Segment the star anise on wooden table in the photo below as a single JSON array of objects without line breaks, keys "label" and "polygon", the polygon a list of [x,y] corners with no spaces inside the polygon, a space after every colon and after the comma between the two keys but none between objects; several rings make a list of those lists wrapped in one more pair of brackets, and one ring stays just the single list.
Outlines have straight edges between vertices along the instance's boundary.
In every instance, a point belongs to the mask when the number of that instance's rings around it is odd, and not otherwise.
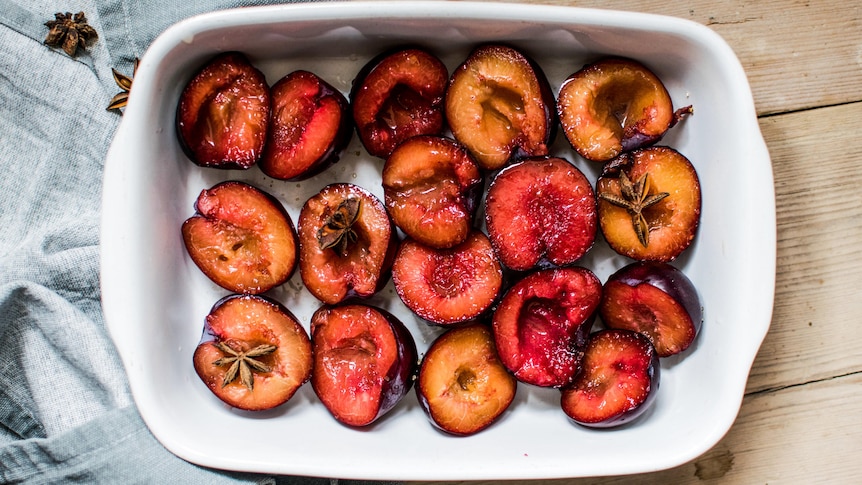
[{"label": "star anise on wooden table", "polygon": [[61,47],[70,57],[75,57],[79,48],[85,50],[88,42],[98,37],[96,30],[88,24],[84,12],[79,12],[74,15],[69,12],[63,13],[59,12],[55,14],[55,19],[44,23],[50,29],[44,41],[45,44],[52,47]]},{"label": "star anise on wooden table", "polygon": [[245,352],[237,351],[223,342],[219,342],[215,344],[222,352],[228,355],[213,362],[213,365],[220,366],[230,364],[230,365],[223,379],[222,387],[226,386],[239,376],[241,382],[249,391],[253,391],[254,381],[252,370],[264,373],[272,372],[270,367],[255,359],[257,357],[261,357],[270,354],[276,350],[277,346],[264,344],[251,349]]},{"label": "star anise on wooden table", "polygon": [[106,109],[109,110],[118,110],[126,106],[132,85],[134,75],[135,75],[139,65],[139,59],[135,58],[132,77],[127,76],[112,68],[112,73],[116,84],[121,88],[121,92],[117,93],[110,101]]}]

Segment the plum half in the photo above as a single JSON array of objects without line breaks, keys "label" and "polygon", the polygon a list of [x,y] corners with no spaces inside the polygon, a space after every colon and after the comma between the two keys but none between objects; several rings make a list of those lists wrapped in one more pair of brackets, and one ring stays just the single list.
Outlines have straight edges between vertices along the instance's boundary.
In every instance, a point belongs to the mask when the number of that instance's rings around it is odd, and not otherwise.
[{"label": "plum half", "polygon": [[394,223],[408,236],[426,245],[437,248],[451,247],[464,241],[470,233],[482,188],[483,178],[477,165],[465,148],[448,138],[437,136],[415,136],[399,144],[386,160],[382,173],[382,181],[385,205]]},{"label": "plum half", "polygon": [[468,148],[483,169],[494,170],[501,168],[517,157],[547,155],[555,124],[554,98],[548,81],[540,67],[522,52],[512,47],[498,44],[486,44],[475,48],[461,65],[452,73],[446,93],[445,110],[447,122],[455,138]]},{"label": "plum half", "polygon": [[489,237],[500,259],[508,268],[521,271],[540,266],[564,266],[574,263],[592,247],[598,227],[595,194],[590,182],[578,168],[563,158],[529,158],[506,167],[494,178],[489,187],[485,203],[485,216]]},{"label": "plum half", "polygon": [[263,152],[267,136],[271,105],[270,91],[264,75],[252,65],[244,54],[237,52],[227,52],[214,57],[190,80],[181,93],[177,109],[176,123],[178,138],[185,154],[199,166],[227,169],[247,169],[258,162]]},{"label": "plum half", "polygon": [[695,286],[683,271],[669,264],[660,262],[635,262],[622,268],[610,276],[605,283],[599,310],[601,318],[607,327],[631,330],[644,334],[652,343],[660,357],[667,357],[685,351],[693,343],[701,328],[703,311],[700,299]]},{"label": "plum half", "polygon": [[603,162],[613,159],[623,152],[653,144],[660,140],[667,130],[692,111],[691,105],[674,112],[670,95],[661,80],[643,64],[631,59],[611,57],[591,63],[567,78],[561,85],[557,101],[557,112],[564,132],[570,144],[581,156],[589,160]]},{"label": "plum half", "polygon": [[367,63],[356,76],[350,96],[353,117],[359,138],[368,153],[377,157],[386,158],[399,143],[413,136],[442,134],[444,124],[443,104],[448,75],[447,67],[433,54],[422,48],[408,47],[381,54]]},{"label": "plum half", "polygon": [[451,329],[441,335],[432,343],[421,362],[416,388],[416,392],[421,406],[435,427],[452,435],[465,436],[474,434],[488,427],[500,418],[513,402],[517,389],[517,381],[500,362],[494,343],[493,335],[486,325],[475,323],[468,326]]},{"label": "plum half", "polygon": [[560,387],[569,383],[577,373],[583,353],[601,298],[602,286],[598,278],[588,269],[580,267],[541,270],[530,274],[515,283],[504,295],[492,318],[492,327],[498,352],[503,363],[521,382],[543,387]]},{"label": "plum half", "polygon": [[606,164],[597,182],[598,211],[600,228],[609,246],[618,253],[632,259],[669,262],[678,257],[693,241],[699,225],[701,208],[701,191],[699,178],[693,164],[678,151],[668,147],[654,146],[627,152]]},{"label": "plum half", "polygon": [[591,335],[587,344],[579,373],[571,384],[561,390],[561,406],[566,415],[577,423],[588,427],[603,428],[616,427],[635,420],[650,408],[657,398],[660,381],[660,368],[659,357],[649,340],[639,333],[627,330],[612,329],[599,331]]},{"label": "plum half", "polygon": [[480,230],[474,230],[464,242],[452,248],[438,249],[427,247],[409,238],[402,242],[396,255],[392,272],[395,289],[404,304],[417,315],[431,323],[444,326],[457,324],[478,318],[488,310],[497,299],[503,283],[503,271],[486,236]]},{"label": "plum half", "polygon": [[314,362],[311,381],[314,391],[320,400],[337,421],[346,425],[359,427],[369,425],[393,409],[412,387],[416,374],[418,358],[415,342],[406,327],[394,316],[379,308],[357,304],[338,306],[322,306],[311,317],[311,338],[313,346]]},{"label": "plum half", "polygon": [[289,73],[271,87],[272,111],[266,144],[258,166],[268,176],[283,180],[302,180],[317,174],[336,163],[349,142],[352,134],[352,121],[347,100],[342,94],[314,73],[300,70]]},{"label": "plum half", "polygon": [[219,399],[236,408],[255,411],[269,409],[287,402],[303,384],[310,379],[312,370],[312,348],[308,334],[291,312],[274,300],[258,295],[230,295],[218,301],[207,316],[203,336],[193,355],[193,362],[196,373],[206,385]]},{"label": "plum half", "polygon": [[306,201],[300,212],[298,223],[299,252],[299,268],[303,283],[311,294],[324,303],[336,304],[350,297],[369,297],[381,289],[388,280],[397,245],[396,231],[382,202],[374,195],[362,187],[347,183],[335,183],[327,186]]},{"label": "plum half", "polygon": [[280,202],[268,193],[246,183],[227,180],[201,192],[195,202],[196,213],[182,224],[181,230],[184,244],[191,259],[201,271],[215,283],[224,288],[237,293],[259,294],[269,290],[287,281],[295,270],[298,257],[298,240],[292,220]]}]

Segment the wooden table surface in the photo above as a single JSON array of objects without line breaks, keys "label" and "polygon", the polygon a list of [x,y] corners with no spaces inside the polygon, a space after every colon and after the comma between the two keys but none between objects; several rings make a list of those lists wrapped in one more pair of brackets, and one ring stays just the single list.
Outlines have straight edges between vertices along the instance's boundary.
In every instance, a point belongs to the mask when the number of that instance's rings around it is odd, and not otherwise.
[{"label": "wooden table surface", "polygon": [[862,483],[862,332],[862,117],[862,0],[694,0],[674,2],[666,0],[586,0],[530,2],[657,13],[688,19],[709,26],[727,41],[739,58],[749,78],[762,131],[771,156],[775,180],[777,215],[777,268],[773,318],[768,333],[751,370],[740,413],[728,433],[714,448],[693,461],[662,472],[625,477],[510,482],[510,485],[619,483],[654,484],[717,483],[769,484],[782,483]]}]

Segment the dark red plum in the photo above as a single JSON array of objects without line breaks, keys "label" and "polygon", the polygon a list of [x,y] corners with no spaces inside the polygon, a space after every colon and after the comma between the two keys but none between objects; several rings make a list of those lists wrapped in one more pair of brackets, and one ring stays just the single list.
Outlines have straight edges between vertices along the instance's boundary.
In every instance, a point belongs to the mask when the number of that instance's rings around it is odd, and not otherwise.
[{"label": "dark red plum", "polygon": [[599,331],[591,335],[586,347],[580,370],[572,384],[562,389],[561,406],[566,415],[577,423],[588,427],[605,428],[620,426],[636,419],[651,407],[656,399],[660,382],[660,365],[658,356],[649,340],[641,334],[629,330],[611,329]]},{"label": "dark red plum", "polygon": [[601,283],[589,269],[578,267],[541,270],[530,274],[515,283],[504,295],[492,318],[492,327],[501,361],[520,381],[542,387],[560,387],[569,383],[577,372],[601,297]]},{"label": "dark red plum", "polygon": [[352,120],[347,99],[338,91],[314,73],[300,70],[292,72],[281,79],[271,88],[272,112],[265,149],[258,165],[264,173],[271,177],[283,180],[303,180],[320,172],[337,162],[350,140],[352,133]]},{"label": "dark red plum", "polygon": [[423,48],[407,47],[382,54],[369,61],[356,76],[350,98],[353,117],[359,138],[368,153],[376,157],[385,158],[403,141],[418,135],[437,135],[442,133],[444,124],[443,106],[448,74],[447,67],[435,56]]},{"label": "dark red plum", "polygon": [[225,169],[247,169],[256,163],[262,155],[267,136],[271,105],[270,91],[264,75],[254,67],[245,55],[237,52],[227,52],[214,57],[191,79],[182,92],[178,104],[176,122],[178,137],[182,148],[191,161],[200,166]]},{"label": "dark red plum", "polygon": [[655,262],[637,262],[624,267],[609,277],[604,287],[600,309],[601,318],[607,327],[633,330],[643,334],[653,343],[660,357],[665,357],[685,351],[694,341],[702,325],[702,305],[695,287],[691,281],[681,270],[667,263]]},{"label": "dark red plum", "polygon": [[497,300],[503,284],[503,271],[486,236],[480,230],[474,230],[464,242],[452,248],[438,249],[428,247],[411,239],[406,239],[401,243],[393,265],[393,280],[396,291],[405,305],[416,314],[430,323],[443,326],[454,325],[478,318],[487,312]]},{"label": "dark red plum", "polygon": [[598,226],[595,194],[589,181],[579,169],[562,158],[537,157],[524,160],[507,167],[497,174],[491,183],[486,198],[485,215],[489,237],[500,260],[508,268],[520,271],[528,270],[540,266],[564,266],[573,264],[593,246]]},{"label": "dark red plum", "polygon": [[346,425],[359,427],[369,425],[393,409],[412,387],[417,372],[418,358],[416,346],[412,336],[400,320],[382,309],[360,304],[348,304],[339,306],[322,306],[311,317],[311,339],[313,347],[314,361],[311,382],[316,395],[336,420]]},{"label": "dark red plum", "polygon": [[375,195],[363,188],[350,183],[338,183],[328,185],[306,201],[301,210],[298,221],[299,253],[299,268],[303,283],[310,293],[324,303],[335,304],[352,297],[367,298],[379,291],[388,280],[398,243],[396,231],[383,204]]}]

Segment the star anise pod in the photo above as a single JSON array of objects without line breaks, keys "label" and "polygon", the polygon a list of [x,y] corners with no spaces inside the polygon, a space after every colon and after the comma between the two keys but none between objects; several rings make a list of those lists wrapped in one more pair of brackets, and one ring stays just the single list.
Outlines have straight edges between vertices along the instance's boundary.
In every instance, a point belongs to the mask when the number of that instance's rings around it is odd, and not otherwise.
[{"label": "star anise pod", "polygon": [[352,226],[358,217],[360,206],[360,199],[353,197],[349,197],[340,203],[334,212],[322,227],[318,230],[318,240],[321,250],[332,248],[342,256],[345,257],[351,244],[359,238]]},{"label": "star anise pod", "polygon": [[621,196],[603,191],[597,195],[601,198],[616,206],[626,209],[631,216],[634,229],[639,241],[645,248],[649,245],[649,225],[642,212],[647,208],[654,205],[670,194],[665,192],[649,195],[649,184],[648,173],[644,173],[633,183],[622,169],[618,177]]},{"label": "star anise pod", "polygon": [[135,75],[139,65],[139,60],[137,57],[134,62],[132,77],[127,76],[112,68],[112,73],[116,84],[121,88],[121,92],[117,93],[110,101],[107,110],[118,110],[126,106],[132,85],[134,75]]},{"label": "star anise pod", "polygon": [[223,379],[222,387],[226,386],[232,382],[239,376],[242,384],[250,391],[253,391],[254,382],[252,370],[264,373],[271,372],[271,368],[254,358],[270,354],[278,348],[273,345],[263,344],[253,348],[245,352],[237,351],[223,342],[217,342],[215,345],[223,352],[228,355],[213,362],[215,366],[230,365]]},{"label": "star anise pod", "polygon": [[78,48],[85,49],[88,42],[98,37],[97,33],[94,28],[88,25],[84,12],[78,12],[76,15],[69,12],[63,13],[59,12],[55,14],[55,19],[44,23],[50,29],[44,41],[45,44],[52,47],[61,47],[69,56],[74,57],[77,53]]}]

